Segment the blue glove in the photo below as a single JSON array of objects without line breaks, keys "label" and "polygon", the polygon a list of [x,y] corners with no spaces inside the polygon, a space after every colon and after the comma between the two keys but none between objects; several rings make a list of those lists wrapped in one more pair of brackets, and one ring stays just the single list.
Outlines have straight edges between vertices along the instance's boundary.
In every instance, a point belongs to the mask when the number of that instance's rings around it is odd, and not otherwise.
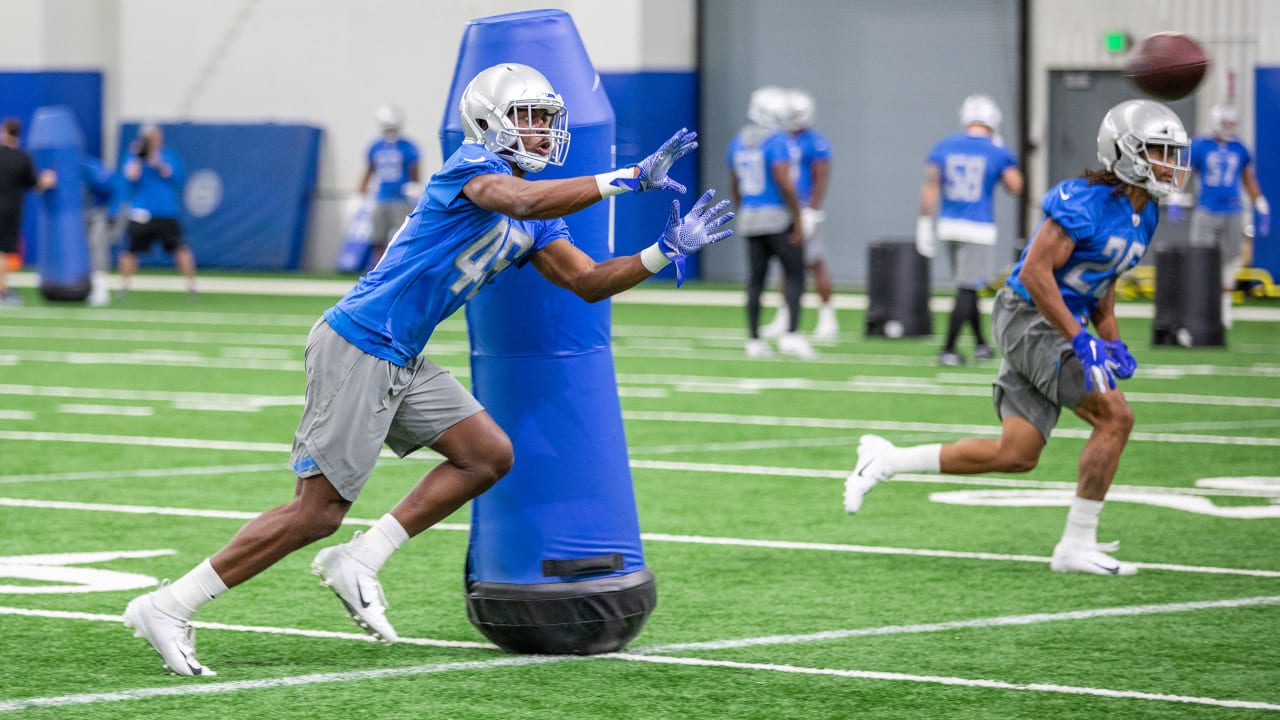
[{"label": "blue glove", "polygon": [[731,228],[718,232],[711,232],[733,219],[735,213],[729,212],[719,215],[730,203],[726,198],[709,209],[705,208],[715,195],[715,189],[708,189],[695,204],[689,213],[681,218],[679,200],[673,200],[667,225],[659,241],[659,246],[663,253],[676,266],[677,288],[682,284],[684,277],[684,267],[686,258],[707,245],[726,239],[734,233]]},{"label": "blue glove", "polygon": [[1113,341],[1108,341],[1104,343],[1108,357],[1107,363],[1114,376],[1121,379],[1128,379],[1133,376],[1138,366],[1136,359],[1130,353],[1122,340],[1118,339]]},{"label": "blue glove", "polygon": [[1183,219],[1184,213],[1184,209],[1180,204],[1175,203],[1167,205],[1166,212],[1167,220],[1171,223],[1179,223]]},{"label": "blue glove", "polygon": [[1269,213],[1258,212],[1256,216],[1257,220],[1255,227],[1255,238],[1264,238],[1270,236],[1270,225],[1271,219]]},{"label": "blue glove", "polygon": [[1095,390],[1104,393],[1116,387],[1115,380],[1108,367],[1108,356],[1105,344],[1086,330],[1082,330],[1072,338],[1073,352],[1083,365],[1086,392],[1091,392]]},{"label": "blue glove", "polygon": [[676,160],[698,147],[696,132],[682,128],[667,141],[654,153],[647,157],[638,164],[639,171],[635,178],[618,178],[613,180],[612,184],[626,187],[637,193],[655,189],[665,189],[674,190],[682,194],[686,192],[686,187],[668,177],[667,173]]}]

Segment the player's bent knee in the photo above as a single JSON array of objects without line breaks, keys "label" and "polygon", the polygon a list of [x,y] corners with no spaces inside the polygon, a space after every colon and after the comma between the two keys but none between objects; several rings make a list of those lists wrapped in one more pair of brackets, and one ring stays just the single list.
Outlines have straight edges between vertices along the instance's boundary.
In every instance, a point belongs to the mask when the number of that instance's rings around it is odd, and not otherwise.
[{"label": "player's bent knee", "polygon": [[1004,454],[1000,457],[999,468],[999,472],[1016,473],[1024,473],[1032,470],[1038,465],[1038,453],[1031,455],[1024,453],[1009,453]]}]

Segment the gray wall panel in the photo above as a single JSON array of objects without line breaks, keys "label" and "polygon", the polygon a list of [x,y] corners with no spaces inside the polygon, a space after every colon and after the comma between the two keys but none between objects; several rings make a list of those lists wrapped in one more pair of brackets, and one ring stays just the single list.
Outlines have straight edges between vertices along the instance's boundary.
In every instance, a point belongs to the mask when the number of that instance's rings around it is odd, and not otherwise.
[{"label": "gray wall panel", "polygon": [[[826,203],[828,263],[840,289],[864,288],[867,246],[881,238],[913,236],[924,159],[933,143],[958,127],[958,108],[965,95],[981,91],[994,96],[1005,114],[1003,133],[1015,150],[1021,129],[1017,127],[1018,9],[1017,0],[970,0],[946,3],[935,0],[790,0],[786,4],[757,0],[701,0],[702,86],[702,175],[704,184],[727,189],[726,147],[743,122],[750,90],[764,84],[805,87],[817,100],[816,127],[829,137],[834,147],[832,186]],[[711,280],[742,281],[745,277],[745,249],[732,240],[705,251],[704,276]],[[1003,193],[996,203],[1001,234],[999,260],[1009,259],[1016,225],[1016,203]],[[950,277],[945,261],[938,260],[933,270],[936,283],[945,284]]]}]

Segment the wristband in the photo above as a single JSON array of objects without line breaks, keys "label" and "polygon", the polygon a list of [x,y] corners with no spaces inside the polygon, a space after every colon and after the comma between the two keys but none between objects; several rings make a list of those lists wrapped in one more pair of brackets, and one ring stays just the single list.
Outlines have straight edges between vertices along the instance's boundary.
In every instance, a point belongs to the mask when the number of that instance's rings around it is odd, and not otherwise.
[{"label": "wristband", "polygon": [[639,253],[640,259],[642,264],[651,274],[655,274],[671,263],[670,259],[663,253],[659,241],[647,247]]},{"label": "wristband", "polygon": [[1270,215],[1269,203],[1265,197],[1260,195],[1254,202],[1254,208],[1259,214],[1266,215]]},{"label": "wristband", "polygon": [[619,184],[613,184],[614,179],[633,179],[635,176],[634,165],[617,171],[595,175],[595,180],[602,199],[612,197],[630,191],[629,187]]}]

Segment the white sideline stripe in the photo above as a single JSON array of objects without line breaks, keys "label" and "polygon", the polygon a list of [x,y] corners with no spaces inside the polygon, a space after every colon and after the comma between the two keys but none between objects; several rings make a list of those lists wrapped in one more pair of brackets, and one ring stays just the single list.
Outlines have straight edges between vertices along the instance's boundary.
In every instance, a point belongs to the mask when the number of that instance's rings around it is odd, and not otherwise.
[{"label": "white sideline stripe", "polygon": [[[347,279],[329,280],[281,276],[277,278],[223,277],[201,276],[199,286],[202,293],[217,293],[292,296],[316,296],[338,298],[347,292],[356,281]],[[681,290],[641,287],[631,289],[610,299],[613,304],[693,306],[742,308],[745,294],[740,290],[706,290],[692,287]],[[180,277],[142,275],[133,277],[131,291],[184,292],[186,288]],[[1233,309],[1233,318],[1240,320],[1280,321],[1280,311],[1271,308],[1242,307]],[[1151,318],[1154,314],[1154,303],[1117,303],[1115,316],[1123,318]],[[869,301],[867,295],[860,293],[836,293],[831,302],[836,309],[865,310]],[[29,288],[37,286],[37,274],[28,270],[9,274],[9,286]],[[949,312],[954,300],[946,296],[931,296],[930,309],[935,312]],[[762,297],[762,303],[771,307],[778,301],[777,292],[768,291]],[[815,308],[819,305],[816,296],[807,292],[802,299],[805,307]],[[989,297],[979,301],[982,312],[989,315],[993,304]],[[114,311],[103,308],[88,308],[85,314],[132,311]],[[113,282],[119,277],[112,273],[109,278]]]},{"label": "white sideline stripe", "polygon": [[[368,634],[267,626],[259,626],[191,621],[193,627],[212,630],[219,630],[328,639],[337,639],[367,642],[379,642]],[[61,619],[112,622],[122,622],[122,616],[104,614],[6,607],[0,607],[0,615],[7,615]],[[396,642],[411,645],[438,647],[483,649],[498,650],[493,644],[471,641],[457,641],[402,637]]]},{"label": "white sideline stripe", "polygon": [[38,707],[57,707],[164,697],[222,694],[243,691],[364,680],[375,680],[454,671],[462,671],[560,662],[578,659],[582,656],[520,656],[481,661],[471,661],[336,673],[324,673],[257,680],[222,682],[215,681],[208,684],[188,684],[166,687],[143,688],[113,692],[29,698],[0,702],[0,712],[9,712]]},{"label": "white sideline stripe", "polygon": [[73,480],[115,479],[143,477],[166,477],[246,473],[270,471],[282,471],[288,468],[287,463],[271,463],[194,467],[181,467],[148,469],[54,473],[0,476],[0,484],[8,484]]},{"label": "white sideline stripe", "polygon": [[872,627],[801,634],[766,636],[742,639],[671,644],[638,649],[632,652],[644,655],[665,654],[698,650],[723,650],[770,645],[793,644],[837,640],[855,637],[942,632],[964,629],[1015,626],[1062,621],[1085,620],[1108,617],[1122,617],[1268,605],[1280,605],[1280,596],[1260,596],[1247,598],[1102,608],[1054,613],[1039,613],[981,618],[934,623]]},{"label": "white sideline stripe", "polygon": [[30,420],[34,419],[35,415],[32,411],[10,410],[0,410],[0,420]]},{"label": "white sideline stripe", "polygon": [[1280,711],[1280,704],[1132,691],[1070,686],[1042,683],[1021,684],[994,680],[941,676],[930,676],[902,673],[805,667],[765,663],[751,663],[691,658],[662,657],[628,654],[601,655],[624,660],[674,665],[729,668],[743,670],[756,670],[811,675],[820,675],[873,680],[897,681],[1006,690],[1055,693],[1126,699],[1134,699],[1236,708]]},{"label": "white sideline stripe", "polygon": [[[791,644],[863,636],[907,634],[1073,620],[1280,604],[1280,595],[1239,599],[1107,608],[1067,612],[981,618],[940,623],[888,626],[803,635],[771,636],[704,643],[689,643],[654,646],[633,652],[590,656],[527,656],[384,670],[298,676],[266,680],[220,682],[216,684],[137,689],[116,692],[19,699],[0,702],[0,713],[34,707],[48,707],[143,699],[164,695],[191,695],[422,674],[454,669],[477,669],[533,663],[552,663],[567,660],[606,659],[834,675],[867,679],[936,683],[1045,692],[1063,692],[1138,699],[1196,703],[1260,709],[1260,703],[1243,701],[1040,684],[1018,685],[997,681],[850,670],[828,670],[766,664],[743,663],[654,655],[696,649],[727,649],[765,645]],[[371,642],[371,637],[361,634],[193,622],[198,627],[246,632],[258,632]],[[0,614],[109,622],[121,622],[120,616],[112,615],[0,607]],[[453,642],[404,639],[400,642],[435,645]],[[443,645],[486,649],[493,647],[481,643]]]},{"label": "white sideline stripe", "polygon": [[[980,560],[1029,562],[1047,564],[1050,557],[990,553],[790,541],[782,541],[653,533],[641,533],[641,540],[675,543],[854,553]],[[257,512],[228,511],[149,506],[119,505],[0,497],[0,507],[30,507],[67,510],[111,512],[130,514],[151,514],[172,516],[246,520],[259,516]],[[1280,577],[1280,571],[1210,567],[1157,563],[1132,562],[1136,567],[1181,572],[1254,576],[1259,577]],[[459,531],[469,531],[469,524],[440,523],[431,529]],[[374,520],[347,517],[342,524],[373,525]]]}]

